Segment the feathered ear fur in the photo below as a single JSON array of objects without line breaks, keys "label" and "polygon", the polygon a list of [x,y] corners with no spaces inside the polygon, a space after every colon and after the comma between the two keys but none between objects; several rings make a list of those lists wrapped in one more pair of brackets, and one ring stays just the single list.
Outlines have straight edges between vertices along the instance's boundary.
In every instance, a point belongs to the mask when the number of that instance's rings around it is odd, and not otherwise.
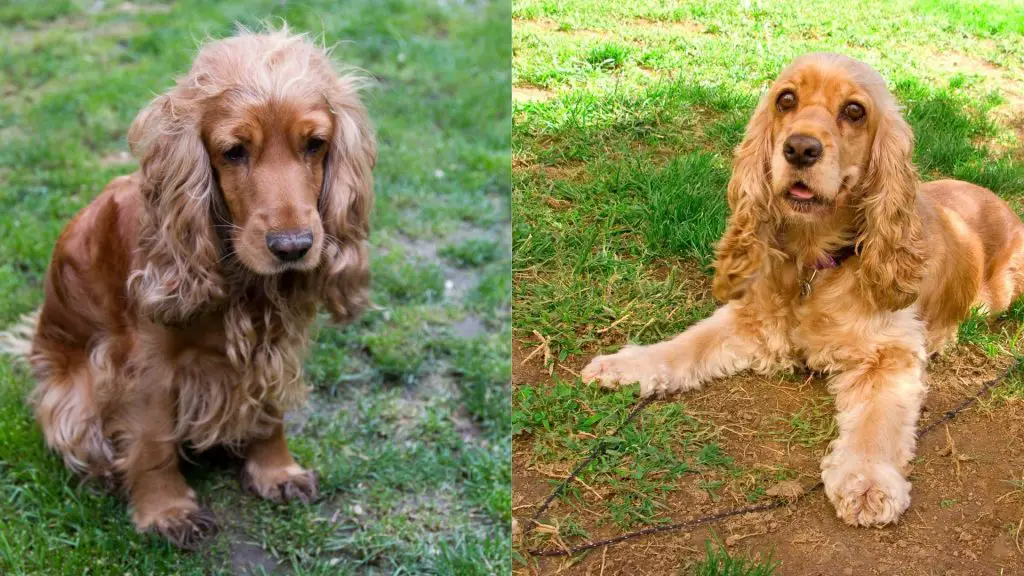
[{"label": "feathered ear fur", "polygon": [[771,249],[768,243],[773,232],[773,223],[778,221],[772,206],[769,177],[772,142],[772,121],[769,95],[765,95],[747,126],[744,139],[735,152],[727,198],[731,213],[727,223],[726,231],[716,247],[715,273],[712,286],[714,296],[721,302],[741,298],[754,275],[758,273]]},{"label": "feathered ear fur", "polygon": [[911,128],[898,112],[894,103],[890,102],[884,105],[874,140],[868,168],[863,181],[861,202],[858,207],[860,260],[859,284],[863,295],[880,310],[899,310],[912,304],[917,298],[924,271],[924,245],[922,224],[915,207],[919,182],[918,175],[912,163],[913,135]]},{"label": "feathered ear fur", "polygon": [[368,290],[370,277],[367,243],[373,195],[373,180],[372,171],[376,162],[376,140],[365,109],[358,97],[356,82],[350,78],[341,78],[326,95],[334,118],[335,130],[325,162],[324,181],[320,201],[320,211],[326,235],[325,253],[319,280],[319,290],[322,299],[335,321],[344,322],[354,319],[369,302]]},{"label": "feathered ear fur", "polygon": [[209,159],[199,132],[199,104],[180,86],[157,98],[137,116],[129,131],[129,141],[133,152],[140,160],[143,181],[141,191],[145,207],[140,223],[138,267],[129,277],[129,290],[143,314],[161,323],[174,323],[186,320],[200,309],[223,296],[223,281],[219,271],[220,249],[211,218],[211,206],[217,189]]}]

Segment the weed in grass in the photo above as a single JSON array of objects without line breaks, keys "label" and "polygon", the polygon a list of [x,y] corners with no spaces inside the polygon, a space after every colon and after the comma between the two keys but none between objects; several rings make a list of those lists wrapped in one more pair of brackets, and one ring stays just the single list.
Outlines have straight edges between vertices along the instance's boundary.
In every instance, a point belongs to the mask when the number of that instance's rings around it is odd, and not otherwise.
[{"label": "weed in grass", "polygon": [[591,49],[586,55],[584,60],[594,68],[600,70],[612,70],[621,67],[629,56],[629,49],[623,46],[612,43],[605,43]]},{"label": "weed in grass", "polygon": [[444,324],[444,315],[432,309],[424,308],[401,307],[393,310],[366,315],[363,325],[378,328],[364,332],[360,338],[373,360],[374,369],[389,378],[410,381],[418,375],[420,369],[427,360],[438,337],[435,332]]},{"label": "weed in grass", "polygon": [[384,300],[403,304],[423,304],[435,302],[444,295],[445,278],[442,270],[437,264],[409,257],[403,249],[397,248],[372,261],[373,285],[375,292],[381,293]]},{"label": "weed in grass", "polygon": [[772,554],[766,559],[732,556],[722,544],[708,540],[705,544],[705,558],[691,569],[690,573],[694,576],[769,576],[775,573],[781,563],[772,559]]},{"label": "weed in grass", "polygon": [[511,277],[509,271],[509,262],[506,258],[483,267],[480,279],[467,296],[467,307],[471,310],[488,318],[504,318],[507,322],[507,317],[511,310]]},{"label": "weed in grass", "polygon": [[461,389],[466,408],[471,416],[483,426],[492,427],[495,437],[506,437],[511,431],[509,407],[509,391],[507,378],[508,362],[508,345],[503,333],[489,338],[480,338],[452,343],[450,347],[452,353],[451,362],[452,368],[458,376],[458,384]]},{"label": "weed in grass", "polygon": [[999,334],[993,332],[990,326],[991,317],[977,308],[973,308],[967,318],[962,321],[958,328],[957,336],[959,342],[977,346],[990,356],[996,356],[1000,354],[999,345],[1000,341]]},{"label": "weed in grass", "polygon": [[797,444],[806,448],[819,447],[838,434],[837,424],[834,415],[834,403],[830,396],[809,401],[796,412],[784,418],[775,418],[785,425],[785,429],[772,433],[778,438],[788,444]]},{"label": "weed in grass", "polygon": [[487,238],[472,238],[447,245],[439,251],[439,255],[452,261],[455,265],[463,267],[476,267],[490,263],[500,259],[504,251],[501,244],[497,239]]},{"label": "weed in grass", "polygon": [[697,461],[703,466],[707,468],[720,468],[730,470],[734,468],[734,459],[726,455],[720,445],[715,442],[709,442],[701,447],[697,455]]},{"label": "weed in grass", "polygon": [[698,484],[698,488],[706,492],[710,496],[711,500],[717,502],[722,497],[718,492],[724,485],[726,481],[718,479],[720,480],[701,480]]}]

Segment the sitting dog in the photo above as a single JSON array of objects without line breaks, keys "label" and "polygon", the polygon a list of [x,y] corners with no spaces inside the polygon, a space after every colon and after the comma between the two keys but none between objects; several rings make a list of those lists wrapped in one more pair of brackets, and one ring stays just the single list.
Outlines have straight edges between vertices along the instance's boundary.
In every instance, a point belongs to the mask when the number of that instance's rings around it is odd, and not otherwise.
[{"label": "sitting dog", "polygon": [[137,173],[117,178],[70,222],[58,240],[46,278],[45,296],[32,341],[30,359],[38,384],[32,398],[48,445],[75,471],[116,481],[128,491],[134,524],[141,531],[154,530],[182,548],[193,548],[216,529],[212,515],[197,505],[196,497],[179,470],[179,451],[184,445],[200,451],[223,444],[244,455],[243,484],[264,499],[313,501],[317,496],[316,475],[297,464],[287,448],[282,421],[285,411],[303,403],[302,359],[318,304],[323,304],[337,322],[350,321],[367,304],[369,278],[367,245],[376,143],[354,78],[338,75],[324,50],[284,30],[212,41],[200,50],[190,72],[140,113],[130,128],[129,141],[142,166]]}]

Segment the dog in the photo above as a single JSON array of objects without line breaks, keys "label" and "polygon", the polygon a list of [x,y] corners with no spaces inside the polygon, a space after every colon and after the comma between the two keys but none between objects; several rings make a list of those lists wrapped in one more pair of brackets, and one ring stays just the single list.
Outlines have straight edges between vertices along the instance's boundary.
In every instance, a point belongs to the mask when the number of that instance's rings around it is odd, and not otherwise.
[{"label": "dog", "polygon": [[208,42],[199,52],[188,74],[141,111],[128,132],[130,147],[140,161],[140,171],[117,178],[71,220],[58,239],[46,277],[45,296],[35,324],[29,358],[38,384],[31,398],[47,443],[73,471],[114,482],[127,492],[136,529],[156,532],[180,548],[193,549],[217,530],[214,517],[201,506],[179,470],[179,451],[226,446],[244,457],[243,486],[272,501],[314,501],[318,492],[316,474],[300,466],[287,449],[283,421],[285,412],[304,403],[302,361],[318,306],[323,305],[336,322],[351,322],[368,303],[369,259],[367,246],[376,154],[375,134],[359,96],[360,78],[336,71],[325,50],[284,28]]},{"label": "dog", "polygon": [[1024,291],[1024,226],[1009,206],[989,190],[953,179],[921,183],[912,162],[913,134],[881,76],[864,63],[837,54],[809,54],[788,65],[761,100],[735,153],[727,197],[731,213],[716,252],[713,295],[725,304],[711,316],[671,340],[648,346],[628,346],[614,354],[595,357],[581,372],[583,381],[611,387],[639,382],[643,395],[681,392],[746,369],[765,374],[801,365],[829,375],[828,388],[835,397],[839,434],[820,465],[825,491],[839,518],[853,526],[879,526],[896,522],[910,504],[909,463],[914,454],[916,425],[926,388],[923,376],[927,359],[955,338],[958,325],[975,306],[993,314],[1003,311]]}]

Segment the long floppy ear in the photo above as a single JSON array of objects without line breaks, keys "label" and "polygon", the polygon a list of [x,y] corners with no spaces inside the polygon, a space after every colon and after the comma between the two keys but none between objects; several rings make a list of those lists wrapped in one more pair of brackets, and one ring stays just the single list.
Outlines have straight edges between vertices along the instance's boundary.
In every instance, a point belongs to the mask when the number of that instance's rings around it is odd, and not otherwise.
[{"label": "long floppy ear", "polygon": [[916,199],[919,183],[918,175],[912,163],[913,135],[911,128],[898,112],[894,103],[888,103],[879,122],[862,188],[862,198],[858,207],[860,260],[859,284],[862,294],[880,310],[899,310],[912,304],[917,298],[924,271],[924,241],[922,224],[916,210]]},{"label": "long floppy ear", "polygon": [[367,245],[370,226],[369,221],[373,197],[373,171],[377,154],[375,137],[365,109],[358,96],[356,81],[351,78],[341,78],[326,95],[334,118],[334,132],[325,162],[324,179],[320,200],[320,210],[325,232],[325,253],[319,280],[320,296],[336,322],[346,322],[355,318],[369,303],[369,259]]},{"label": "long floppy ear", "polygon": [[211,218],[211,208],[216,192],[216,184],[208,156],[199,132],[199,104],[181,93],[180,86],[157,98],[137,116],[129,131],[129,141],[133,152],[140,160],[143,181],[141,189],[144,205],[139,232],[138,268],[129,276],[129,290],[142,313],[156,321],[164,323],[182,322],[224,295],[223,280],[219,271],[220,249]]},{"label": "long floppy ear", "polygon": [[743,141],[736,149],[732,167],[732,175],[728,185],[727,199],[731,212],[724,235],[716,246],[715,274],[713,279],[712,290],[716,299],[723,302],[739,298],[743,295],[752,278],[762,268],[765,258],[772,250],[768,243],[773,232],[773,223],[778,221],[773,211],[769,181],[772,144],[772,121],[769,95],[766,93],[748,124]]}]

